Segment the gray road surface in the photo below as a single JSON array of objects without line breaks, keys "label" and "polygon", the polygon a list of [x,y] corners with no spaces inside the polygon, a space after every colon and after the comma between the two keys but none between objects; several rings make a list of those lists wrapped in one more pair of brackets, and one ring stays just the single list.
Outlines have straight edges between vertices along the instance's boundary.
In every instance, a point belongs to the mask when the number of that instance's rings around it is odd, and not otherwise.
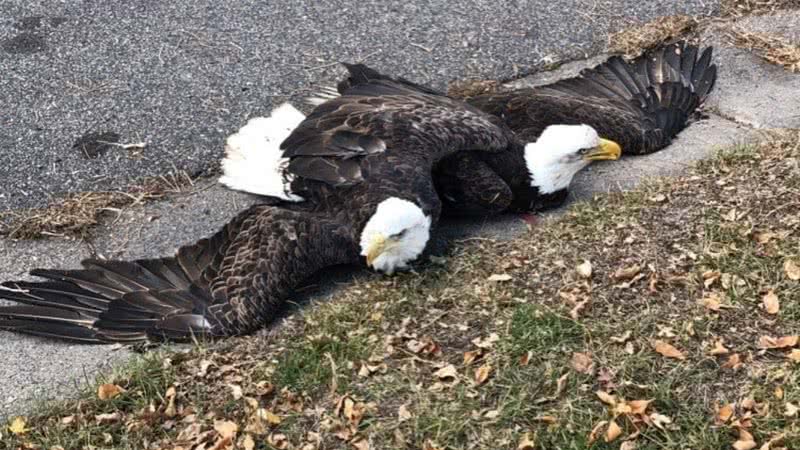
[{"label": "gray road surface", "polygon": [[[469,76],[506,77],[530,69],[547,60],[579,56],[596,50],[606,33],[627,22],[680,12],[706,13],[715,7],[704,0],[612,1],[581,0],[419,0],[398,2],[375,0],[258,1],[254,0],[156,0],[135,2],[123,0],[0,0],[0,207],[0,211],[13,207],[39,205],[58,192],[118,187],[145,176],[183,169],[194,176],[212,171],[222,150],[223,139],[251,116],[267,113],[276,102],[305,93],[314,83],[333,81],[339,72],[336,62],[363,60],[383,70],[442,87],[451,79]],[[75,143],[90,133],[116,133],[120,143],[148,143],[141,156],[114,146],[99,154]]]}]

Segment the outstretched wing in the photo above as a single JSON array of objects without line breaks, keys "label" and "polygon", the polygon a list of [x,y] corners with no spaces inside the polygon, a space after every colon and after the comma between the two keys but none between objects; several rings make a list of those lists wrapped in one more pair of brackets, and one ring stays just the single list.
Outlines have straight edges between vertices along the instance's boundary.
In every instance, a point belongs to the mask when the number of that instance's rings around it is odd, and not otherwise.
[{"label": "outstretched wing", "polygon": [[479,109],[503,118],[511,129],[524,141],[535,141],[547,126],[555,124],[587,124],[593,127],[603,136],[619,143],[626,154],[642,154],[654,152],[667,146],[675,135],[686,127],[693,113],[703,102],[713,87],[716,77],[716,68],[711,62],[712,47],[706,48],[698,57],[698,47],[679,42],[647,52],[630,63],[616,56],[594,68],[585,70],[577,77],[539,87],[473,97],[467,101]]},{"label": "outstretched wing", "polygon": [[128,261],[85,260],[81,270],[36,269],[31,274],[48,279],[42,282],[5,282],[0,290],[0,298],[14,301],[21,305],[0,307],[0,329],[84,342],[134,342],[149,339],[186,339],[194,335],[217,336],[245,334],[260,328],[271,320],[293,290],[301,281],[324,267],[359,262],[358,247],[349,228],[318,215],[262,205],[247,209],[211,237],[181,248],[174,257]]}]

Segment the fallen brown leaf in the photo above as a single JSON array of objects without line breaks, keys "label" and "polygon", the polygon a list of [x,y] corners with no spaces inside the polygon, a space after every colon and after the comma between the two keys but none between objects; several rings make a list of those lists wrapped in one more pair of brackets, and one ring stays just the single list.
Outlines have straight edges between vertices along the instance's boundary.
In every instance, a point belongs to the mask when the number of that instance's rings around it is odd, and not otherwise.
[{"label": "fallen brown leaf", "polygon": [[715,342],[714,348],[709,351],[709,354],[715,356],[719,355],[728,354],[729,350],[723,345],[723,341],[721,339],[716,341]]},{"label": "fallen brown leaf", "polygon": [[604,403],[612,406],[616,404],[617,402],[616,397],[603,391],[597,391],[596,394],[599,399]]},{"label": "fallen brown leaf", "polygon": [[248,434],[249,435],[245,435],[244,439],[242,440],[241,447],[245,450],[254,450],[256,445],[254,440],[252,436]]},{"label": "fallen brown leaf", "polygon": [[719,407],[718,405],[715,416],[715,421],[717,425],[721,425],[729,421],[733,417],[734,409],[734,405],[729,403]]},{"label": "fallen brown leaf", "polygon": [[793,347],[797,346],[799,337],[798,335],[791,335],[777,338],[766,336],[760,336],[758,344],[759,348],[766,349],[779,349],[784,348]]},{"label": "fallen brown leaf", "polygon": [[123,388],[115,384],[103,384],[98,387],[97,395],[100,400],[106,400],[111,399],[126,391]]},{"label": "fallen brown leaf", "polygon": [[623,281],[630,280],[640,273],[642,267],[635,263],[634,265],[616,270],[612,276],[613,279],[617,281]]},{"label": "fallen brown leaf", "polygon": [[95,421],[99,424],[106,424],[113,423],[119,421],[122,417],[121,413],[117,411],[118,412],[95,415]]},{"label": "fallen brown leaf", "polygon": [[793,260],[787,259],[784,263],[784,270],[788,278],[793,281],[797,281],[800,280],[800,265]]},{"label": "fallen brown leaf", "polygon": [[576,271],[580,277],[586,279],[591,278],[593,270],[591,262],[587,260],[576,266]]},{"label": "fallen brown leaf", "polygon": [[683,353],[669,343],[660,340],[656,340],[653,344],[653,347],[655,351],[663,356],[676,359],[682,360],[686,359]]},{"label": "fallen brown leaf", "polygon": [[512,280],[512,276],[508,274],[492,274],[489,278],[488,276],[488,281],[497,282],[504,282]]},{"label": "fallen brown leaf", "polygon": [[627,402],[631,409],[631,414],[640,415],[644,415],[648,406],[654,400],[635,400]]},{"label": "fallen brown leaf", "polygon": [[484,365],[475,370],[474,379],[477,385],[481,385],[485,383],[488,379],[490,375],[492,370],[492,366],[488,365]]},{"label": "fallen brown leaf", "polygon": [[753,436],[749,432],[742,428],[738,429],[739,434],[739,438],[733,445],[734,450],[751,450],[757,446],[756,442],[754,440]]},{"label": "fallen brown leaf", "polygon": [[521,437],[516,450],[535,450],[535,442],[530,433],[526,432]]},{"label": "fallen brown leaf", "polygon": [[592,360],[592,354],[589,352],[581,353],[583,352],[575,352],[572,356],[571,364],[573,369],[578,372],[585,374],[591,374],[594,368],[594,364]]},{"label": "fallen brown leaf", "polygon": [[233,438],[238,431],[238,425],[232,421],[218,420],[214,422],[214,430],[223,438]]},{"label": "fallen brown leaf", "polygon": [[738,353],[735,353],[730,355],[728,359],[721,367],[723,368],[738,369],[742,364],[741,359]]},{"label": "fallen brown leaf", "polygon": [[13,419],[9,424],[8,429],[12,434],[19,435],[25,434],[29,430],[25,427],[27,423],[25,417],[18,416]]},{"label": "fallen brown leaf", "polygon": [[586,299],[576,303],[574,307],[570,310],[570,316],[573,320],[577,320],[579,318],[580,314],[585,307],[589,301],[590,300]]},{"label": "fallen brown leaf", "polygon": [[352,441],[351,440],[351,445],[357,450],[369,450],[370,446],[368,440],[363,438],[357,438]]},{"label": "fallen brown leaf", "polygon": [[608,425],[608,427],[604,436],[604,440],[608,443],[612,442],[618,438],[621,434],[623,430],[619,426],[614,419],[611,419]]},{"label": "fallen brown leaf", "polygon": [[402,404],[398,409],[398,418],[399,422],[403,422],[409,420],[413,417],[409,410],[408,409],[405,404]]},{"label": "fallen brown leaf", "polygon": [[591,431],[588,438],[588,443],[591,444],[596,441],[600,433],[600,430],[608,424],[608,420],[602,420],[595,424],[595,425]]},{"label": "fallen brown leaf", "polygon": [[470,351],[464,352],[463,357],[464,361],[464,365],[469,365],[482,355],[482,351],[480,350],[473,350],[475,351]]},{"label": "fallen brown leaf", "polygon": [[453,380],[457,377],[457,371],[455,367],[451,364],[436,370],[433,375],[437,378],[444,381]]},{"label": "fallen brown leaf", "polygon": [[767,313],[773,315],[777,314],[780,309],[780,305],[778,297],[774,292],[775,291],[770,290],[762,299],[764,308]]}]

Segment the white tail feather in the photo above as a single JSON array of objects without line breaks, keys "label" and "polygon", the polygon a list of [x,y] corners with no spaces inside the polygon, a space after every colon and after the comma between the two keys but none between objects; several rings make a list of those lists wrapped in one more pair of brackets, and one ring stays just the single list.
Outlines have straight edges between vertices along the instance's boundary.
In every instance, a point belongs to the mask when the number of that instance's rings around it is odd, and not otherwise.
[{"label": "white tail feather", "polygon": [[285,176],[283,170],[288,160],[282,156],[280,145],[305,118],[303,114],[287,102],[274,109],[270,116],[253,118],[237,132],[227,138],[224,157],[221,163],[223,174],[218,181],[230,188],[254,194],[277,197],[289,201],[302,201],[303,198],[291,193],[288,185],[291,180]]}]

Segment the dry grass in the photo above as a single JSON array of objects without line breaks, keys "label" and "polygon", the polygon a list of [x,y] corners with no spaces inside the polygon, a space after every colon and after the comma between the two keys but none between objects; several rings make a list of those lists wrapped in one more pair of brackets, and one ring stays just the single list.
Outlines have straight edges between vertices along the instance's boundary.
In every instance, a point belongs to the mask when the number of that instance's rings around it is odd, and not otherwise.
[{"label": "dry grass", "polygon": [[736,17],[740,17],[745,15],[760,14],[768,14],[779,10],[800,8],[800,0],[722,0],[720,3],[720,11],[723,16]]},{"label": "dry grass", "polygon": [[182,192],[194,183],[186,173],[182,172],[177,175],[172,174],[148,179],[138,185],[132,186],[124,191],[81,192],[69,194],[46,207],[6,212],[6,223],[0,232],[12,239],[32,239],[53,236],[75,236],[86,237],[90,229],[97,225],[104,213],[113,212],[118,214],[121,208],[136,205],[146,201],[163,198],[165,195]]},{"label": "dry grass", "polygon": [[647,50],[658,46],[668,41],[684,38],[697,29],[699,22],[697,18],[683,15],[673,15],[658,18],[643,24],[632,26],[621,31],[611,34],[608,39],[608,52],[621,54],[628,58],[635,58]]},{"label": "dry grass", "polygon": [[800,71],[800,45],[796,45],[777,35],[766,33],[758,33],[748,32],[737,28],[733,28],[727,33],[734,45],[746,49],[755,53],[767,62],[784,67],[787,70],[794,73]]},{"label": "dry grass", "polygon": [[[330,301],[303,309],[266,335],[229,340],[214,346],[153,357],[102,381],[126,388],[115,400],[100,400],[92,389],[77,402],[69,402],[26,419],[27,431],[14,436],[3,430],[8,448],[96,447],[115,448],[249,448],[250,439],[258,448],[327,449],[617,449],[624,439],[635,443],[637,449],[729,448],[739,437],[753,435],[755,448],[799,448],[800,434],[792,408],[800,403],[800,373],[789,349],[764,349],[760,337],[790,335],[800,327],[800,282],[790,265],[800,263],[800,131],[772,134],[760,145],[728,149],[687,176],[574,206],[564,218],[532,228],[530,234],[510,241],[472,240],[460,244],[451,256],[414,273],[356,281]],[[654,350],[660,340],[680,351],[678,358],[662,356]],[[764,298],[771,293],[777,297],[779,310],[767,310]],[[642,414],[631,411],[631,400],[645,400]],[[613,395],[614,405],[605,404],[596,392]],[[730,403],[732,416],[720,418],[718,411]],[[754,448],[746,441],[735,448]]]}]

